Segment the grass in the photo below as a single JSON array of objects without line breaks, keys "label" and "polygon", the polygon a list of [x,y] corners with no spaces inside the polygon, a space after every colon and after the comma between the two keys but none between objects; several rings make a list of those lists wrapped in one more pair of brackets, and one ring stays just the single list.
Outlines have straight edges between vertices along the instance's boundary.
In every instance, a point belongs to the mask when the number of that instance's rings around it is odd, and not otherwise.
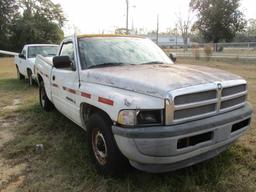
[{"label": "grass", "polygon": [[[11,59],[0,59],[0,118],[12,123],[4,129],[11,129],[15,139],[10,140],[0,151],[3,159],[13,166],[26,165],[26,168],[18,175],[23,175],[24,179],[16,189],[21,192],[34,191],[94,191],[98,192],[109,191],[199,191],[256,191],[256,145],[255,117],[253,120],[251,129],[235,144],[227,151],[215,158],[200,164],[187,168],[173,172],[162,174],[150,174],[138,171],[133,169],[117,177],[105,178],[97,174],[89,157],[86,142],[86,133],[73,123],[56,111],[48,113],[42,111],[39,105],[37,96],[38,92],[37,87],[29,87],[27,81],[20,81],[15,79],[15,69]],[[256,103],[256,65],[248,64],[213,62],[206,63],[202,61],[184,60],[179,60],[178,63],[189,63],[219,68],[239,74],[248,80],[250,93],[248,98],[256,110]],[[20,99],[22,104],[17,109],[8,111],[2,109],[6,106],[12,105],[14,99]],[[0,181],[0,190],[6,190],[11,183],[16,181],[17,175],[14,176],[1,186]],[[44,147],[42,151],[36,150],[35,145],[43,143]]]}]

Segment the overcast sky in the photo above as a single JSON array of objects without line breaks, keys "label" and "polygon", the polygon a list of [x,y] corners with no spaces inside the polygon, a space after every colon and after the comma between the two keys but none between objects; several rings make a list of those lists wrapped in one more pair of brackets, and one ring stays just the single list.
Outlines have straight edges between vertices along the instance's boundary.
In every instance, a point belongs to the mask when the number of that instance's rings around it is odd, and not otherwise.
[{"label": "overcast sky", "polygon": [[[74,30],[74,26],[79,29],[79,33],[103,33],[112,33],[116,27],[125,27],[126,9],[126,0],[57,0],[52,0],[56,3],[60,3],[69,22],[66,25],[64,30],[66,35],[70,35]],[[189,4],[190,0],[129,0],[130,4],[130,10],[129,25],[131,29],[133,23],[134,28],[143,28],[147,30],[154,30],[156,27],[157,14],[159,14],[160,27],[160,31],[166,31],[166,29],[175,26],[176,19],[179,14],[186,16],[189,8]],[[252,0],[241,0],[241,9],[244,13],[247,19],[252,18],[256,18],[256,13],[255,9],[256,1]]]}]

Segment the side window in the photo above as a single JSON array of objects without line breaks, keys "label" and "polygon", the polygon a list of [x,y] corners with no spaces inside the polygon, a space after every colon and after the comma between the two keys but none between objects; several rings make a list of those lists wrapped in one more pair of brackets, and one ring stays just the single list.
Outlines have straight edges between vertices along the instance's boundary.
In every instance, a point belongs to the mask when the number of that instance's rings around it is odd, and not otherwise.
[{"label": "side window", "polygon": [[25,57],[25,59],[27,55],[26,54],[26,48],[23,48],[22,52],[20,53],[23,54]]},{"label": "side window", "polygon": [[74,52],[73,43],[67,43],[63,44],[60,55],[62,56],[66,55],[64,56],[69,56],[72,62],[73,60],[74,62]]},{"label": "side window", "polygon": [[67,42],[69,43],[65,43],[63,44],[61,49],[60,56],[69,56],[69,57],[72,62],[72,69],[75,69],[75,65],[74,50],[73,43],[71,42]]}]

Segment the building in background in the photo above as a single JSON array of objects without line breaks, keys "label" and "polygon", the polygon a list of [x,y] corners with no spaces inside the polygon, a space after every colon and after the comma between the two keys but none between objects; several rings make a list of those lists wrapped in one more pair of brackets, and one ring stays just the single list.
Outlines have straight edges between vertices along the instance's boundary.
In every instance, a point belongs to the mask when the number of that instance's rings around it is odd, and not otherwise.
[{"label": "building in background", "polygon": [[[184,41],[182,36],[178,36],[167,34],[159,34],[158,39],[158,44],[157,42],[157,37],[156,33],[142,34],[138,34],[137,31],[129,30],[129,34],[142,36],[151,39],[153,42],[157,43],[161,48],[184,48],[185,46]],[[126,28],[118,28],[116,29],[115,30],[115,34],[126,34]],[[191,45],[191,42],[189,38],[188,39],[188,47],[192,46]]]},{"label": "building in background", "polygon": [[[186,45],[184,45],[184,41],[182,37],[180,36],[163,35],[159,34],[158,39],[158,45],[163,48],[182,48]],[[157,38],[156,34],[151,34],[149,35],[143,35],[143,36],[148,38],[155,42],[155,43],[157,42]],[[190,46],[191,42],[190,44],[190,39],[188,39],[188,46]]]}]

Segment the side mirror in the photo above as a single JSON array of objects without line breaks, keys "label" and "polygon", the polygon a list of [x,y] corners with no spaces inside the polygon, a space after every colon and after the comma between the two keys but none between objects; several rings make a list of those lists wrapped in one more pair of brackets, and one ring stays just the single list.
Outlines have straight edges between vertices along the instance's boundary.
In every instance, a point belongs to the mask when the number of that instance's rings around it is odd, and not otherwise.
[{"label": "side mirror", "polygon": [[177,57],[175,53],[170,53],[169,58],[175,63],[177,61]]},{"label": "side mirror", "polygon": [[20,53],[19,53],[18,57],[24,59],[26,59],[24,54]]},{"label": "side mirror", "polygon": [[53,57],[53,66],[56,68],[70,68],[72,63],[69,57],[70,56],[57,56]]}]

